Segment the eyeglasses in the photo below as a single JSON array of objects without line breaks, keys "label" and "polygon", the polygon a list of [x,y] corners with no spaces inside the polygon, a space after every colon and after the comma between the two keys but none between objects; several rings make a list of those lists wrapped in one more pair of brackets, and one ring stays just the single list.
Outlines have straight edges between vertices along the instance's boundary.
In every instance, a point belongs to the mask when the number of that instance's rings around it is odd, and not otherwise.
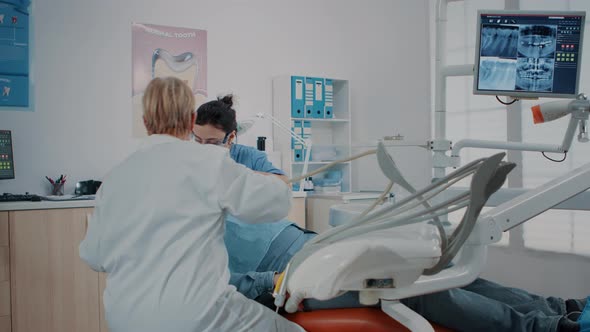
[{"label": "eyeglasses", "polygon": [[204,140],[198,137],[194,132],[195,131],[191,131],[193,140],[201,144],[205,144],[216,145],[218,146],[226,144],[231,133],[231,132],[225,134],[224,138],[222,139],[206,139]]}]

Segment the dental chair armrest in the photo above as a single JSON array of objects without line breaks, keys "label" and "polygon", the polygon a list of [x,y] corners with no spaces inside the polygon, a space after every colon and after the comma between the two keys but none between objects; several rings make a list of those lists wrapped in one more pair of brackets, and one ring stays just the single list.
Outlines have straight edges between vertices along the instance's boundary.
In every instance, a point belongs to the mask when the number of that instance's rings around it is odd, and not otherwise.
[{"label": "dental chair armrest", "polygon": [[462,249],[454,265],[432,276],[422,276],[411,285],[400,288],[380,291],[380,297],[392,300],[397,300],[436,292],[440,291],[464,286],[474,281],[481,273],[485,265],[487,254],[487,245],[475,245],[465,244]]}]

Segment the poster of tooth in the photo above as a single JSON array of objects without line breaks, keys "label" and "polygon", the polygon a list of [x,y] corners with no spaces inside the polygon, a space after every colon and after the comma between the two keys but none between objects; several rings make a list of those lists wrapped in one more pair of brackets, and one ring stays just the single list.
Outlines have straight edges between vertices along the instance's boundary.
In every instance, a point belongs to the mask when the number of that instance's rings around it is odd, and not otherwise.
[{"label": "poster of tooth", "polygon": [[0,3],[0,110],[28,110],[29,102],[29,15],[28,10],[29,4],[29,0],[2,0]]},{"label": "poster of tooth", "polygon": [[142,137],[147,135],[142,117],[142,102],[143,92],[152,78],[159,77],[175,76],[187,83],[193,92],[198,106],[206,100],[207,94],[207,35],[205,30],[136,23],[132,24],[132,81],[133,114],[132,131],[133,137]]}]

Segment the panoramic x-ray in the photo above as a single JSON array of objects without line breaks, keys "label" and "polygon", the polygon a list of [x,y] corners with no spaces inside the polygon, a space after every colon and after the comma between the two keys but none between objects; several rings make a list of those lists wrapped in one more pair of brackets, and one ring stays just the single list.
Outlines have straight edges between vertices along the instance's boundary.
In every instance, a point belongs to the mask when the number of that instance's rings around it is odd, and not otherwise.
[{"label": "panoramic x-ray", "polygon": [[518,26],[504,25],[486,25],[482,27],[481,36],[481,51],[480,56],[486,56],[508,58],[516,58],[518,45],[519,31]]},{"label": "panoramic x-ray", "polygon": [[519,57],[536,58],[553,58],[556,50],[556,39],[557,27],[555,26],[541,25],[524,25],[520,27],[518,49]]},{"label": "panoramic x-ray", "polygon": [[552,92],[554,67],[555,64],[554,59],[542,58],[520,58],[517,60],[516,81],[516,89],[519,90],[550,92]]},{"label": "panoramic x-ray", "polygon": [[478,88],[484,90],[514,90],[516,77],[516,60],[495,58],[494,56],[490,58],[481,58],[479,66],[479,75]]}]

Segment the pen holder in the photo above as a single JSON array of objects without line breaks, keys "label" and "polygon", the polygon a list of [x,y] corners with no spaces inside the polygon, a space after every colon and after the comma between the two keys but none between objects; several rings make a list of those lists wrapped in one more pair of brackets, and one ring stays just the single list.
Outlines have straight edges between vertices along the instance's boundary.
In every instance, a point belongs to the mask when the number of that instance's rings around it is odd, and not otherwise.
[{"label": "pen holder", "polygon": [[51,195],[58,196],[63,196],[64,194],[64,188],[65,182],[60,182],[62,183],[57,183],[51,184]]}]

